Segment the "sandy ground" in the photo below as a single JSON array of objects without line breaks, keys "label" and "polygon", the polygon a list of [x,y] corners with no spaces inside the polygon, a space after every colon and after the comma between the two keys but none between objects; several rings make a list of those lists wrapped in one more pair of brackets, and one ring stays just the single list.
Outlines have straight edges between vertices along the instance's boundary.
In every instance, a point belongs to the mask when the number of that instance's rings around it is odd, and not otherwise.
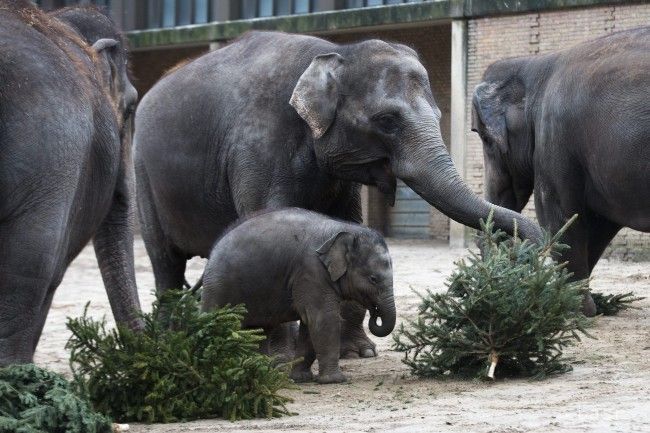
[{"label": "sandy ground", "polygon": [[[412,377],[400,360],[400,354],[390,350],[391,338],[376,339],[380,356],[369,360],[344,360],[341,367],[351,381],[340,385],[304,385],[298,390],[286,392],[296,401],[289,408],[299,415],[279,419],[232,422],[215,420],[163,425],[131,425],[131,432],[224,432],[247,431],[282,432],[531,432],[650,432],[650,298],[640,302],[641,310],[628,311],[615,318],[598,318],[592,332],[597,340],[586,339],[568,352],[576,359],[573,372],[542,381],[509,380],[492,383],[450,380],[420,380]],[[92,249],[87,247],[69,269],[55,297],[36,356],[36,364],[68,374],[67,354],[63,347],[69,335],[65,327],[65,316],[80,316],[87,300],[92,301],[90,311],[94,316],[110,315],[108,301],[104,292]],[[430,242],[393,240],[389,242],[394,264],[398,321],[414,317],[418,300],[413,291],[442,290],[456,260],[465,253],[461,250],[451,250],[443,245]],[[602,260],[595,269],[592,285],[594,290],[609,293],[628,291],[650,297],[650,263],[632,263]],[[148,309],[152,300],[153,276],[142,242],[136,243],[136,268],[142,304]],[[192,282],[201,274],[202,260],[193,260],[189,266],[188,279]]]}]

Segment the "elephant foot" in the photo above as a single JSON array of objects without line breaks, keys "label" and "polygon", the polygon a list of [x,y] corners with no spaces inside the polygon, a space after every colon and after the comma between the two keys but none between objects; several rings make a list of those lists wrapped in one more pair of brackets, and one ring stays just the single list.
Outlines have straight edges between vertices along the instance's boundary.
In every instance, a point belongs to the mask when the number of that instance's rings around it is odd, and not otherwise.
[{"label": "elephant foot", "polygon": [[347,377],[340,371],[328,374],[319,374],[315,379],[317,383],[321,384],[342,383],[347,382]]},{"label": "elephant foot", "polygon": [[582,305],[583,313],[586,317],[592,317],[596,316],[597,312],[596,304],[595,303],[590,293],[588,293],[588,292],[584,294],[583,301]]},{"label": "elephant foot", "polygon": [[376,346],[369,338],[364,331],[361,324],[345,326],[343,321],[342,325],[340,347],[340,357],[345,359],[368,358],[377,356]]},{"label": "elephant foot", "polygon": [[293,370],[290,374],[290,378],[296,383],[301,383],[310,382],[314,381],[314,377],[313,374],[310,369],[308,370],[298,369],[300,370]]}]

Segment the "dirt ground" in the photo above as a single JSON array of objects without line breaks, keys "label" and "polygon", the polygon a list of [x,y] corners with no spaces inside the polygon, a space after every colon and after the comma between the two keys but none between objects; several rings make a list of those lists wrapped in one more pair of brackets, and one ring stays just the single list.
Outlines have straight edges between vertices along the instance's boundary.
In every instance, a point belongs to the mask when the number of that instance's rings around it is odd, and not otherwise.
[{"label": "dirt ground", "polygon": [[[638,303],[643,309],[624,312],[618,317],[598,318],[592,332],[597,339],[585,339],[568,353],[576,359],[573,372],[542,381],[509,380],[492,383],[450,380],[420,380],[412,377],[400,360],[400,354],[390,350],[391,338],[375,338],[380,356],[369,360],[344,360],[341,367],[350,380],[346,385],[302,385],[299,390],[287,392],[295,401],[289,408],[299,415],[279,419],[232,422],[215,420],[163,425],[131,425],[132,432],[228,432],[253,431],[276,432],[505,432],[650,432],[650,299]],[[92,301],[90,311],[94,316],[111,315],[92,249],[87,247],[69,269],[55,297],[36,356],[36,364],[68,374],[68,355],[63,348],[69,335],[65,327],[65,316],[80,316],[87,300]],[[442,290],[456,260],[464,254],[464,250],[451,250],[444,245],[430,242],[393,240],[388,243],[393,257],[398,321],[414,317],[419,298],[413,291]],[[593,276],[592,289],[608,293],[630,291],[650,297],[650,263],[634,263],[604,260],[598,264]],[[153,275],[142,242],[136,242],[136,268],[142,304],[148,309],[152,301]],[[189,267],[188,278],[192,283],[202,272],[202,260],[193,260]]]}]

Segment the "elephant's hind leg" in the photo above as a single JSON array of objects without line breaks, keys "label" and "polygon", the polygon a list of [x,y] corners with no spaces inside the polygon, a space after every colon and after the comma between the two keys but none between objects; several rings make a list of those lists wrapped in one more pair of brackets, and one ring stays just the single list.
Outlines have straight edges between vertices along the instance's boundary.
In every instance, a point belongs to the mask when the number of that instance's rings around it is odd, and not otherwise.
[{"label": "elephant's hind leg", "polygon": [[148,178],[144,169],[140,167],[136,177],[136,182],[138,202],[138,210],[142,236],[146,249],[151,261],[155,279],[156,292],[161,293],[169,289],[182,289],[185,282],[186,259],[166,236],[160,224]]},{"label": "elephant's hind leg", "polygon": [[296,347],[299,331],[297,322],[285,322],[269,330],[266,334],[267,340],[265,341],[266,345],[267,354],[275,358],[280,363],[291,362],[296,356]]},{"label": "elephant's hind leg", "polygon": [[[3,224],[0,228],[0,242],[2,249],[0,256],[0,366],[15,363],[31,363],[50,306],[53,294],[63,273],[64,265],[61,260],[63,236],[59,227],[53,222],[58,220],[51,217],[51,213],[44,210],[31,210],[29,216]],[[38,214],[44,218],[32,218]]]},{"label": "elephant's hind leg", "polygon": [[315,352],[312,344],[307,325],[303,322],[301,322],[298,334],[296,356],[301,357],[301,361],[294,365],[290,377],[296,382],[309,382],[314,380],[314,378],[311,367],[316,358]]}]

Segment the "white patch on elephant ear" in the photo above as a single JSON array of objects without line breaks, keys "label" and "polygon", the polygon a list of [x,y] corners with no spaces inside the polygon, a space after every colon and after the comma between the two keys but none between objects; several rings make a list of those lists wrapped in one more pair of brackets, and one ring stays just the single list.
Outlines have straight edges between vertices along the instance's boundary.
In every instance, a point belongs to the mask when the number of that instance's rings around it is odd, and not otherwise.
[{"label": "white patch on elephant ear", "polygon": [[476,103],[476,113],[483,124],[486,132],[497,146],[500,149],[505,152],[507,147],[507,129],[505,119],[505,111],[504,102],[498,91],[499,87],[499,83],[489,83],[483,82],[476,86],[474,94]]},{"label": "white patch on elephant ear", "polygon": [[294,89],[289,103],[309,126],[315,139],[322,137],[334,120],[338,99],[337,78],[340,72],[340,68],[343,63],[343,59],[338,53],[330,53],[316,56],[301,76]]}]

